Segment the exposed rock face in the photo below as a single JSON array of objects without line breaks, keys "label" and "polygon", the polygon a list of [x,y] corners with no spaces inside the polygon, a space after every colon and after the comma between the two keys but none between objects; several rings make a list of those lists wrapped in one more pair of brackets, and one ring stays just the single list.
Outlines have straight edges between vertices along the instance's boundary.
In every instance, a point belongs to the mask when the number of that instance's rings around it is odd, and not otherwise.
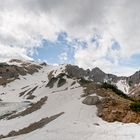
[{"label": "exposed rock face", "polygon": [[89,75],[90,71],[91,70],[85,70],[81,68],[80,68],[77,66],[71,65],[67,65],[66,67],[66,71],[70,77],[82,78]]},{"label": "exposed rock face", "polygon": [[17,59],[12,59],[8,62],[13,63],[14,62],[18,63],[22,63],[24,61]]},{"label": "exposed rock face", "polygon": [[107,74],[105,73],[97,67],[96,67],[91,70],[88,69],[86,70],[83,69],[78,67],[78,66],[71,65],[67,65],[66,68],[66,72],[67,72],[69,76],[79,78],[83,78],[87,77],[88,79],[93,81],[96,82],[103,82],[107,80],[108,81],[116,82],[121,79],[124,79],[124,77],[118,77],[114,75],[110,74]]},{"label": "exposed rock face", "polygon": [[81,102],[88,105],[97,105],[100,101],[98,96],[88,96]]},{"label": "exposed rock face", "polygon": [[[14,59],[8,62],[11,64],[5,63],[0,63],[0,85],[5,85],[10,82],[18,78],[20,74],[21,75],[32,74],[36,72],[38,72],[38,70],[42,68],[41,67],[40,65],[32,64],[34,63],[24,62],[20,60]],[[16,63],[19,65],[14,65],[14,63]]]},{"label": "exposed rock face", "polygon": [[89,74],[89,78],[95,81],[96,82],[104,82],[104,79],[107,78],[106,74],[98,68],[97,67],[93,69],[92,69]]},{"label": "exposed rock face", "polygon": [[46,86],[46,87],[53,88],[54,84],[56,83],[58,79],[53,77],[53,78],[50,79]]},{"label": "exposed rock face", "polygon": [[128,82],[130,86],[134,86],[135,84],[139,84],[140,82],[140,71],[138,71],[132,75],[128,77],[127,78],[127,82]]},{"label": "exposed rock face", "polygon": [[44,62],[39,65],[43,66],[47,66],[47,63]]},{"label": "exposed rock face", "polygon": [[69,77],[67,74],[63,73],[61,73],[55,77],[54,78],[51,71],[50,74],[48,76],[49,81],[46,86],[46,87],[53,88],[54,85],[58,80],[57,87],[61,87],[62,86],[67,82],[65,78],[67,77],[68,79]]},{"label": "exposed rock face", "polygon": [[[78,78],[84,79],[96,82],[97,84],[97,82],[101,83],[105,82],[109,83],[116,84],[121,80],[125,81],[125,86],[124,84],[125,92],[126,90],[128,94],[129,92],[129,96],[136,98],[140,100],[140,90],[139,86],[140,82],[140,71],[138,71],[132,75],[128,77],[123,76],[119,76],[121,77],[112,74],[108,74],[104,72],[97,67],[96,67],[91,70],[88,69],[86,70],[83,69],[78,67],[78,66],[71,65],[67,65],[66,67],[66,71],[69,76],[73,78],[73,77]],[[125,87],[127,84],[128,92]],[[138,89],[139,87],[139,91]]]},{"label": "exposed rock face", "polygon": [[60,116],[64,114],[64,112],[61,112],[61,113],[54,115],[50,117],[47,117],[43,118],[37,122],[35,122],[26,127],[21,129],[17,131],[14,131],[14,130],[10,132],[6,135],[0,135],[0,139],[2,139],[6,138],[20,135],[29,133],[36,130],[41,128],[52,121],[56,119]]},{"label": "exposed rock face", "polygon": [[112,81],[113,82],[117,82],[119,80],[126,80],[127,82],[130,86],[134,86],[135,84],[139,84],[140,82],[140,71],[138,71],[132,75],[128,77],[122,76],[120,77],[112,74],[108,74],[104,72],[97,67],[96,67],[91,70],[88,69],[86,70],[83,69],[78,67],[78,66],[71,65],[67,65],[66,68],[66,72],[67,72],[69,76],[79,78],[87,77],[92,80],[96,82],[104,82],[104,80]]},{"label": "exposed rock face", "polygon": [[135,99],[139,100],[140,102],[140,86],[139,85],[137,86],[135,88],[135,86],[130,89],[129,95]]},{"label": "exposed rock face", "polygon": [[66,79],[62,78],[60,78],[58,82],[57,87],[61,87],[62,86],[66,83]]}]

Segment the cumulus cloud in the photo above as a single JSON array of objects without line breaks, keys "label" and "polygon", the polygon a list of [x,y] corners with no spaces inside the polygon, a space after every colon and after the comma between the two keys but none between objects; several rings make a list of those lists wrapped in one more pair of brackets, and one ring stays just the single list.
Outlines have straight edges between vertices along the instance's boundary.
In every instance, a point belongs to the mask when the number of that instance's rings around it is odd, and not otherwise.
[{"label": "cumulus cloud", "polygon": [[[86,48],[76,48],[74,53],[75,63],[82,67],[87,68],[92,68],[95,66],[99,66],[104,69],[108,72],[115,72],[111,69],[114,67],[119,67],[117,73],[121,72],[125,69],[130,73],[134,70],[120,65],[120,61],[124,59],[129,59],[135,54],[140,54],[139,40],[140,38],[140,13],[139,15],[140,7],[139,8],[140,2],[139,0],[134,1],[130,0],[88,0],[84,1],[82,0],[18,0],[0,0],[0,60],[13,57],[32,59],[32,55],[37,47],[42,47],[41,41],[45,38],[54,42],[59,32],[66,32],[71,40],[77,39],[86,42],[87,44]],[[101,36],[99,40],[99,46],[95,45],[91,40],[94,34],[97,34]],[[112,44],[112,40],[116,40],[119,44],[120,48],[115,50],[111,48]],[[60,58],[66,58],[64,54],[60,54]]]},{"label": "cumulus cloud", "polygon": [[66,52],[62,52],[58,57],[59,58],[61,63],[65,63],[67,61],[68,57]]}]

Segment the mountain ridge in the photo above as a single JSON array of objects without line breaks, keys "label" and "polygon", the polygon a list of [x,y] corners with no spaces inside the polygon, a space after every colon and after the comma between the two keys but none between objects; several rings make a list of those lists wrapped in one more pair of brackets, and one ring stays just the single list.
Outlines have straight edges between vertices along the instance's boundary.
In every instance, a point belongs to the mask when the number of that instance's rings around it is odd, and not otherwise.
[{"label": "mountain ridge", "polygon": [[[118,76],[113,74],[107,73],[106,73],[100,69],[101,68],[96,67],[90,70],[89,69],[85,70],[84,69],[79,67],[75,65],[67,64],[65,64],[65,70],[70,76],[78,78],[88,78],[88,80],[92,80],[96,82],[106,82],[104,81],[111,82],[115,82],[115,83],[120,80],[126,80],[126,82],[130,85],[128,86],[133,86],[140,83],[140,71],[137,71],[133,74],[129,76]],[[0,63],[0,77],[2,77],[6,78],[6,75],[8,80],[8,78],[16,77],[17,79],[18,75],[24,75],[28,73],[33,74],[33,73],[38,71],[43,65],[48,65],[44,62],[42,62],[38,63],[34,61],[26,61],[15,59],[13,59],[7,62]],[[12,70],[12,67],[15,67],[16,70],[14,70],[14,74],[12,72],[11,75],[8,76],[9,71],[11,71],[6,67],[10,67]],[[2,72],[4,68],[6,69],[5,72]],[[16,72],[16,75],[13,75],[15,74]],[[18,69],[19,68],[21,69]],[[6,74],[7,72],[7,75]]]},{"label": "mountain ridge", "polygon": [[[132,131],[135,130],[139,130],[140,114],[136,106],[138,101],[138,95],[133,93],[139,91],[138,86],[131,89],[132,93],[135,97],[125,94],[122,92],[126,88],[126,90],[130,88],[124,79],[117,79],[117,76],[106,74],[98,68],[91,70],[84,70],[78,66],[68,65],[63,65],[53,66],[42,62],[22,61],[16,60],[1,65],[0,70],[3,70],[0,79],[6,79],[5,83],[0,85],[0,126],[1,124],[0,138],[2,139],[6,137],[7,140],[30,140],[37,139],[44,140],[48,139],[52,140],[59,139],[66,139],[71,140],[76,139],[85,140],[89,135],[91,140],[95,138],[99,139],[103,139],[108,136],[110,136],[107,140],[111,140],[115,138],[120,138],[120,135],[116,136],[116,133],[121,134],[122,139],[127,135],[121,132],[125,129],[129,130],[128,138],[132,138],[132,136],[139,137],[139,131]],[[62,113],[62,115],[58,116],[55,120],[50,118]],[[122,91],[115,87],[122,88],[122,90]],[[47,120],[51,120],[49,124]]]}]

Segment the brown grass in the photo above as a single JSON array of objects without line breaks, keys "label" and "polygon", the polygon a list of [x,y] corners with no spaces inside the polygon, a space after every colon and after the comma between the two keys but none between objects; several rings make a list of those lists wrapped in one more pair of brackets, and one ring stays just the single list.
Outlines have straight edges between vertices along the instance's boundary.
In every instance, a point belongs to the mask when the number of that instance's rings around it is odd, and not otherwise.
[{"label": "brown grass", "polygon": [[102,86],[95,83],[90,83],[85,86],[84,94],[81,95],[81,97],[90,96],[88,95],[95,94],[103,98],[100,100],[100,104],[97,105],[97,109],[98,109],[97,115],[103,119],[104,120],[108,122],[113,122],[117,121],[125,123],[140,123],[140,112],[135,112],[130,109],[130,104],[133,102],[129,100],[122,97],[118,95],[110,89],[106,89],[102,88]]}]

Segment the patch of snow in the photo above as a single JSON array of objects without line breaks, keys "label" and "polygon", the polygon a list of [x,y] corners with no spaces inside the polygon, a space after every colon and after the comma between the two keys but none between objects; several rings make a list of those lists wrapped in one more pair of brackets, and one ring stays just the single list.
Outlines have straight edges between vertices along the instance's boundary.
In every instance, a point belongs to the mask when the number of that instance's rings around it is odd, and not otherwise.
[{"label": "patch of snow", "polygon": [[0,102],[0,116],[2,116],[8,113],[12,113],[14,111],[18,111],[28,106],[29,104],[30,103],[20,102]]},{"label": "patch of snow", "polygon": [[[96,114],[97,110],[95,106],[90,106],[83,104],[82,104],[80,96],[83,91],[82,87],[76,89],[67,91],[63,91],[56,94],[47,94],[48,98],[48,100],[45,106],[40,110],[35,113],[33,113],[26,117],[15,120],[12,122],[5,122],[5,125],[12,128],[12,125],[16,123],[16,126],[12,129],[19,129],[24,126],[27,126],[27,124],[31,123],[36,120],[37,121],[38,119],[42,117],[49,116],[62,112],[66,112],[61,116],[52,122],[48,124],[44,127],[42,128],[27,134],[14,137],[14,140],[33,140],[35,139],[44,140],[91,140],[95,139],[100,140],[106,139],[104,140],[139,140],[140,138],[139,128],[140,126],[139,124],[125,124],[117,122],[113,123],[108,123],[99,118],[98,118]],[[3,128],[4,124],[2,122],[1,127],[2,128],[1,132],[3,132]],[[12,140],[12,138],[8,138],[4,140]],[[4,130],[7,131],[7,129]]]},{"label": "patch of snow", "polygon": [[118,88],[119,89],[125,93],[125,94],[129,94],[129,88],[130,88],[126,81],[127,80],[119,80],[116,84],[116,85]]},{"label": "patch of snow", "polygon": [[[0,120],[0,134],[6,135],[13,130],[17,131],[26,127],[33,123],[38,121],[43,118],[52,116],[61,112],[64,112],[64,114],[48,124],[42,128],[27,134],[14,137],[9,137],[4,140],[37,140],[35,139],[42,140],[95,140],[93,139],[100,140],[139,140],[140,138],[139,127],[140,129],[140,124],[125,124],[117,122],[113,123],[108,123],[104,121],[96,115],[97,111],[96,106],[89,106],[82,103],[83,98],[81,98],[81,94],[83,94],[83,88],[77,83],[71,86],[74,80],[67,78],[67,83],[61,87],[57,88],[57,84],[52,88],[45,87],[48,81],[48,75],[52,70],[56,71],[55,76],[56,76],[60,73],[65,69],[65,65],[53,66],[47,65],[42,68],[39,72],[32,75],[20,76],[20,78],[6,85],[6,87],[0,86],[0,92],[5,94],[0,95],[0,98],[6,102],[20,102],[26,100],[21,97],[19,97],[19,93],[24,91],[28,89],[28,88],[32,89],[36,86],[41,87],[36,89],[33,94],[37,97],[32,101],[38,101],[41,97],[47,96],[48,98],[45,104],[38,110],[27,115],[23,117],[15,118],[11,120]],[[129,88],[122,80],[117,83],[118,88],[127,92]],[[14,110],[21,105],[14,103],[10,110]],[[45,83],[41,81],[46,81]],[[3,110],[6,111],[6,109]]]}]

